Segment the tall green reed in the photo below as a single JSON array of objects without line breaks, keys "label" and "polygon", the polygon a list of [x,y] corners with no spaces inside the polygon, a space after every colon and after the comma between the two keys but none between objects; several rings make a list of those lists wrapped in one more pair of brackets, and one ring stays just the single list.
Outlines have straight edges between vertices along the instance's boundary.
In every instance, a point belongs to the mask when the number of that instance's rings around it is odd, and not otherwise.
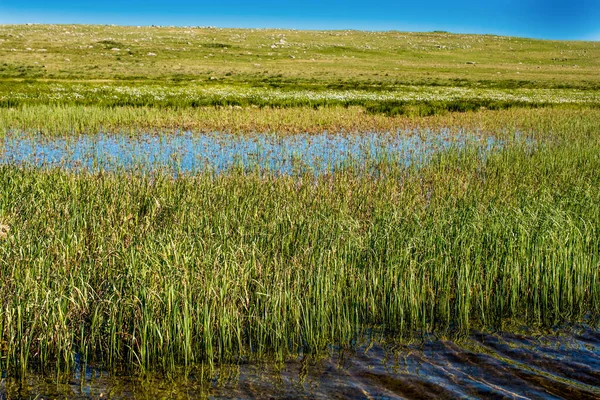
[{"label": "tall green reed", "polygon": [[174,178],[168,175],[121,172],[80,173],[9,166],[0,166],[0,222],[11,227],[7,236],[0,240],[0,337],[3,369],[19,374],[31,367],[54,370],[73,368],[75,355],[108,368],[173,371],[177,368],[247,359],[284,358],[300,353],[317,353],[332,344],[348,344],[366,332],[381,332],[394,337],[414,337],[431,332],[440,335],[464,335],[471,329],[508,329],[515,324],[546,326],[578,321],[597,321],[600,301],[600,156],[597,128],[591,120],[531,141],[507,142],[503,149],[481,155],[479,149],[467,147],[438,153],[426,166],[407,168],[379,160],[377,178],[365,175],[363,166],[352,166],[328,175],[277,176],[266,173],[234,171],[220,175],[204,174]]}]

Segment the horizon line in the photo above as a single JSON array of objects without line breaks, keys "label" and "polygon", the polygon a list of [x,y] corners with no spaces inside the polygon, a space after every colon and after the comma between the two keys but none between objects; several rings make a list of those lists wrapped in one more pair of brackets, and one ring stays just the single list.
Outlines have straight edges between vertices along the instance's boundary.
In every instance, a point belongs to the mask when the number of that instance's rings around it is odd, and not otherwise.
[{"label": "horizon line", "polygon": [[600,38],[596,39],[556,39],[502,34],[496,33],[455,32],[442,29],[436,30],[411,30],[387,29],[341,28],[301,28],[262,26],[261,27],[253,26],[229,26],[207,25],[148,24],[137,24],[133,25],[129,24],[113,23],[92,23],[70,22],[53,23],[33,22],[11,23],[4,23],[0,22],[0,26],[26,26],[41,25],[54,26],[69,25],[114,27],[147,28],[165,28],[210,29],[231,29],[248,30],[252,29],[261,30],[280,30],[313,32],[318,31],[348,31],[382,33],[390,32],[407,33],[434,33],[458,35],[491,36],[544,41],[579,42],[600,42]]}]

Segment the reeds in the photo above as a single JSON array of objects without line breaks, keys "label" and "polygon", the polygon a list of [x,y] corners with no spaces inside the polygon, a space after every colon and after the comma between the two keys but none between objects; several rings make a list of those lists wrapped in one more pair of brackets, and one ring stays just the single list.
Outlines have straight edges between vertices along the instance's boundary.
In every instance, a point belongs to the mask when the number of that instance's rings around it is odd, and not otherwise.
[{"label": "reeds", "polygon": [[441,152],[422,168],[400,167],[390,162],[373,162],[379,176],[364,176],[362,166],[349,166],[330,175],[286,177],[232,170],[222,175],[204,174],[174,178],[166,174],[92,173],[0,166],[0,222],[10,226],[10,234],[0,241],[0,345],[2,369],[18,374],[32,367],[51,370],[72,368],[76,355],[87,362],[134,371],[174,371],[180,367],[249,359],[278,358],[322,351],[332,344],[348,344],[366,332],[381,332],[394,337],[417,337],[427,332],[443,335],[461,335],[472,329],[507,329],[514,324],[547,326],[576,321],[596,322],[600,306],[600,142],[596,116],[547,113],[527,122],[540,128],[526,140],[516,140],[483,157],[477,148],[464,148]]},{"label": "reeds", "polygon": [[[584,105],[567,104],[538,109],[528,108],[512,108],[504,110],[482,110],[474,112],[455,112],[426,116],[387,116],[382,113],[371,114],[358,106],[348,107],[334,106],[315,109],[308,107],[276,108],[228,107],[172,108],[140,107],[119,107],[56,105],[39,105],[14,108],[0,108],[0,135],[12,132],[53,136],[122,132],[132,135],[153,132],[167,134],[177,131],[190,131],[198,133],[220,132],[242,134],[261,132],[280,135],[302,133],[345,132],[387,132],[404,131],[426,128],[434,129],[453,128],[477,131],[482,134],[492,134],[496,137],[519,130],[537,135],[549,130],[567,133],[566,127],[574,121],[586,121],[598,117],[598,108]],[[560,124],[559,129],[552,128],[554,124]]]}]

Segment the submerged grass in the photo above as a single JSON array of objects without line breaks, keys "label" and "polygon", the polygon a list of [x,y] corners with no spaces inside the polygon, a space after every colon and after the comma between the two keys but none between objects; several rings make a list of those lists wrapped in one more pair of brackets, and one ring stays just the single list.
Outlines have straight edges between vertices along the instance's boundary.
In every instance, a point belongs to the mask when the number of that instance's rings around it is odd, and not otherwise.
[{"label": "submerged grass", "polygon": [[378,178],[363,175],[361,166],[351,166],[326,176],[275,177],[268,174],[234,171],[219,175],[204,174],[174,178],[165,174],[89,173],[0,166],[0,224],[7,227],[0,241],[0,361],[3,369],[17,375],[32,367],[52,370],[73,368],[76,358],[108,368],[127,368],[131,371],[175,371],[180,366],[206,365],[243,359],[279,358],[322,351],[331,344],[348,344],[372,329],[396,337],[415,337],[427,332],[460,336],[472,328],[501,329],[520,323],[543,326],[576,321],[596,322],[600,309],[600,144],[597,111],[572,111],[528,110],[522,114],[492,114],[498,134],[513,121],[530,128],[521,133],[536,142],[515,140],[484,157],[477,148],[465,148],[442,152],[421,168],[401,168],[385,161],[376,163]]}]

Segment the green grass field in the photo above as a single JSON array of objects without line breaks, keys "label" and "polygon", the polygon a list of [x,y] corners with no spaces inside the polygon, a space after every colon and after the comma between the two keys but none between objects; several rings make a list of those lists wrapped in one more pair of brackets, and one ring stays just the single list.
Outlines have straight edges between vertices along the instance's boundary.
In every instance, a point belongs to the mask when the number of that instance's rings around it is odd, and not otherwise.
[{"label": "green grass field", "polygon": [[366,32],[354,31],[311,31],[152,27],[126,27],[63,25],[52,26],[42,25],[0,25],[0,77],[4,80],[24,79],[109,82],[122,81],[173,83],[201,82],[205,84],[224,83],[273,87],[346,88],[390,88],[399,85],[430,85],[505,88],[598,88],[600,76],[600,44],[596,42],[578,42],[546,41],[488,35],[461,35],[445,33]]},{"label": "green grass field", "polygon": [[65,137],[107,132],[168,134],[173,131],[289,134],[383,132],[447,128],[502,141],[502,147],[482,155],[481,149],[468,146],[439,152],[424,166],[404,166],[385,159],[372,159],[323,175],[280,176],[269,172],[232,170],[220,175],[201,173],[174,177],[160,170],[150,174],[121,171],[85,172],[0,164],[0,371],[22,376],[28,371],[72,371],[77,360],[112,371],[174,373],[184,366],[210,372],[216,364],[270,359],[283,360],[303,354],[320,354],[332,345],[349,346],[361,337],[378,334],[399,340],[417,339],[428,333],[457,339],[473,330],[545,329],[576,322],[598,324],[600,295],[600,44],[442,33],[252,30],[200,28],[0,25],[0,131],[3,137]]}]

